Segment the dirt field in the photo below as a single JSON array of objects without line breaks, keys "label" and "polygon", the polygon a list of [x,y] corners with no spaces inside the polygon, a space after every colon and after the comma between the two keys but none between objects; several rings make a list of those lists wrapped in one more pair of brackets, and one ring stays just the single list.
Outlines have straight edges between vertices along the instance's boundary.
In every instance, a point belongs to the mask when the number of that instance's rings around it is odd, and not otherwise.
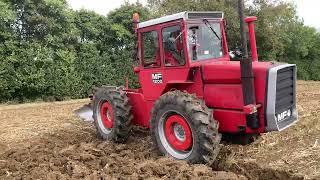
[{"label": "dirt field", "polygon": [[320,89],[320,82],[308,82],[298,81],[298,98],[299,122],[294,126],[282,132],[263,135],[259,142],[247,146],[224,144],[217,161],[212,167],[201,165],[191,165],[163,157],[158,156],[157,151],[152,145],[148,131],[135,128],[127,144],[115,144],[101,141],[96,138],[94,127],[89,123],[81,121],[74,117],[72,111],[84,104],[87,100],[81,100],[52,103],[39,103],[16,105],[0,105],[0,179],[118,179],[154,179],[158,178],[169,179],[293,179],[320,179]]}]

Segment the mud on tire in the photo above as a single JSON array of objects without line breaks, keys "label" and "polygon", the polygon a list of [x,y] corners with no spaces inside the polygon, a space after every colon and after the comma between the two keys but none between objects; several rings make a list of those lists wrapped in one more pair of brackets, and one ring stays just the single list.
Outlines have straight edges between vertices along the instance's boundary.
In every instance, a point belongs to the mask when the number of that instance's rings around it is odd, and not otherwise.
[{"label": "mud on tire", "polygon": [[[191,164],[196,163],[202,163],[210,165],[213,163],[220,149],[221,134],[218,133],[218,122],[213,119],[211,110],[207,108],[203,101],[190,94],[179,91],[171,91],[161,96],[155,103],[152,112],[152,118],[150,122],[151,126],[151,133],[154,144],[158,147],[161,154],[164,155],[168,155],[180,160],[184,160]],[[188,148],[188,135],[191,131],[192,144]],[[173,125],[171,130],[170,122],[171,120],[175,122],[182,122]],[[176,133],[176,126],[181,126],[182,131]],[[175,141],[170,141],[172,134],[176,135]],[[185,123],[181,121],[184,119]],[[179,138],[181,142],[177,141]],[[177,142],[176,144],[170,142]]]},{"label": "mud on tire", "polygon": [[93,102],[93,112],[94,124],[97,130],[98,137],[104,140],[111,140],[122,143],[126,141],[128,137],[132,127],[131,123],[132,119],[131,110],[131,105],[129,104],[129,100],[124,91],[120,88],[110,86],[110,87],[105,86],[100,88],[95,92]]}]

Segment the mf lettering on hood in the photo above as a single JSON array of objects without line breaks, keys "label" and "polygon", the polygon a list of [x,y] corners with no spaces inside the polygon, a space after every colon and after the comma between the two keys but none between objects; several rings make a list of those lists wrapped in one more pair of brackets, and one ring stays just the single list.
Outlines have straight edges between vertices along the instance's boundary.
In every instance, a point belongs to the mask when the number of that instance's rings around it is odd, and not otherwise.
[{"label": "mf lettering on hood", "polygon": [[291,109],[287,110],[283,112],[276,115],[276,118],[278,122],[280,122],[291,116],[291,110],[289,110]]},{"label": "mf lettering on hood", "polygon": [[163,80],[162,75],[161,73],[153,73],[152,75],[152,79],[153,83],[158,84],[163,83],[163,82],[162,78]]}]

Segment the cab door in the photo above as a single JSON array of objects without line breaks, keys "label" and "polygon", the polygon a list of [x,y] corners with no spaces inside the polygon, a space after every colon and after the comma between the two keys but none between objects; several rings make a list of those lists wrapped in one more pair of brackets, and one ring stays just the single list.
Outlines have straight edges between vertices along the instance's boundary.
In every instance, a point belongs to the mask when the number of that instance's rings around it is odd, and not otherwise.
[{"label": "cab door", "polygon": [[188,78],[189,69],[188,56],[187,45],[186,40],[187,36],[183,20],[179,20],[161,25],[161,31],[162,51],[164,71],[165,76],[163,77],[164,81],[167,85],[167,89],[177,88],[175,86],[182,83],[186,82]]},{"label": "cab door", "polygon": [[139,82],[146,100],[151,101],[158,99],[162,92],[165,87],[163,79],[163,65],[161,60],[162,56],[160,33],[160,29],[158,25],[157,25],[139,29],[139,34],[138,38],[139,38],[140,59],[140,63]]}]

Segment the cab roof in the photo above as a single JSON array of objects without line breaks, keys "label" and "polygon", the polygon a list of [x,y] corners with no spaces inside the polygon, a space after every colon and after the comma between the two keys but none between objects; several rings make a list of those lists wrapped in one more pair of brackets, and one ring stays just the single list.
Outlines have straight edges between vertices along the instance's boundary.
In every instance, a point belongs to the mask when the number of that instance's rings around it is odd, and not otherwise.
[{"label": "cab roof", "polygon": [[166,16],[155,19],[149,20],[138,24],[138,28],[142,28],[150,26],[159,24],[176,20],[181,19],[185,20],[192,19],[219,19],[219,20],[224,18],[224,13],[220,11],[206,11],[196,12],[184,11],[186,12],[182,12]]}]

